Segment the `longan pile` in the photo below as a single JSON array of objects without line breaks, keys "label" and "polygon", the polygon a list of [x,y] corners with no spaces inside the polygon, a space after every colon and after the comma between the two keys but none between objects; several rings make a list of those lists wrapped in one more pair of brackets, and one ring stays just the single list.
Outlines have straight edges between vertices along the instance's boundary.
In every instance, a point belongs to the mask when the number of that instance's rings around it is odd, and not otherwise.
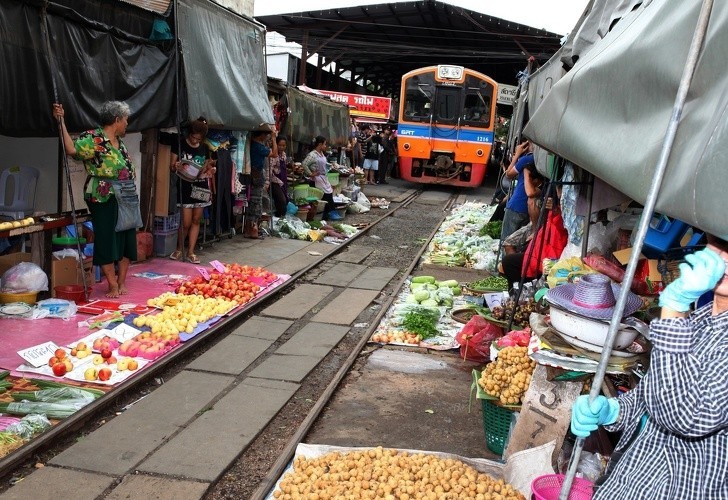
[{"label": "longan pile", "polygon": [[505,348],[499,351],[496,361],[487,365],[481,376],[479,383],[485,392],[491,396],[499,398],[502,405],[517,405],[522,403],[522,399],[530,384],[532,374],[535,368],[536,363],[527,356],[527,347],[514,346]]},{"label": "longan pile", "polygon": [[345,453],[333,452],[317,458],[298,457],[294,462],[293,471],[285,474],[277,489],[273,493],[274,498],[287,500],[380,499],[404,500],[417,499],[458,499],[499,500],[514,499],[525,500],[524,496],[502,480],[497,480],[457,460],[440,458],[422,453],[413,454],[379,447],[374,449]]}]

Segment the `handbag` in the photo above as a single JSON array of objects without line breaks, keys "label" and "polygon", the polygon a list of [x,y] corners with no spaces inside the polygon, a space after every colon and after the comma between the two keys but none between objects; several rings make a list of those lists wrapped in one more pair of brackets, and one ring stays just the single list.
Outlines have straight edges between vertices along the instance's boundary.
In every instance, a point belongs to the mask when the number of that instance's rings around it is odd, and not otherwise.
[{"label": "handbag", "polygon": [[191,187],[190,198],[206,203],[211,201],[212,194],[211,190],[197,185],[192,185]]},{"label": "handbag", "polygon": [[126,180],[108,180],[113,188],[118,205],[117,220],[115,231],[119,232],[131,229],[136,229],[143,226],[140,210],[140,205],[139,198],[134,181],[131,179]]}]

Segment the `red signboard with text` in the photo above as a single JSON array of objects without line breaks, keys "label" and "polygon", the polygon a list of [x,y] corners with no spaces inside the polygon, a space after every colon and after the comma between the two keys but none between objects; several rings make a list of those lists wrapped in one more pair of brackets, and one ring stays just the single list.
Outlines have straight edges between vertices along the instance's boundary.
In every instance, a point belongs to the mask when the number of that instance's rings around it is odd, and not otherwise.
[{"label": "red signboard with text", "polygon": [[329,96],[332,100],[346,104],[350,107],[350,115],[356,117],[366,117],[377,118],[387,120],[390,115],[391,99],[386,97],[380,97],[323,90],[316,90],[324,95]]}]

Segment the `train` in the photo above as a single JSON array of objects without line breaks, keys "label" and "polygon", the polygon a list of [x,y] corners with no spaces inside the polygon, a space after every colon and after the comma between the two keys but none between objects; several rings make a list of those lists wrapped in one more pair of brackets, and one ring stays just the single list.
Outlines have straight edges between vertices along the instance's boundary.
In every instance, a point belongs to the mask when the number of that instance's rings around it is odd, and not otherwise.
[{"label": "train", "polygon": [[451,185],[462,187],[476,187],[482,184],[493,147],[497,90],[497,82],[485,75],[462,66],[448,65],[439,65],[420,68],[403,74],[398,115],[397,142],[400,178],[414,183]]}]

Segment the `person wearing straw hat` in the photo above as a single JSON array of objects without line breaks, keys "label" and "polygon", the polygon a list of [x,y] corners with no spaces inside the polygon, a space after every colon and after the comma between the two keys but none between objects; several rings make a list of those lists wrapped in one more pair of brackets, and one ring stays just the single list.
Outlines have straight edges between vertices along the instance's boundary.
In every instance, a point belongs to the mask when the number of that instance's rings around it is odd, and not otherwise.
[{"label": "person wearing straw hat", "polygon": [[[587,395],[578,397],[572,410],[571,429],[576,436],[586,437],[601,424],[609,431],[622,432],[605,474],[597,483],[594,499],[728,499],[728,384],[725,379],[728,368],[728,279],[726,272],[728,243],[711,236],[707,248],[686,256],[686,263],[680,264],[680,277],[668,285],[660,295],[661,317],[650,324],[650,339],[653,345],[649,372],[634,389],[616,398],[598,397],[590,403]],[[702,295],[713,290],[714,300],[692,312],[691,307]]]}]

